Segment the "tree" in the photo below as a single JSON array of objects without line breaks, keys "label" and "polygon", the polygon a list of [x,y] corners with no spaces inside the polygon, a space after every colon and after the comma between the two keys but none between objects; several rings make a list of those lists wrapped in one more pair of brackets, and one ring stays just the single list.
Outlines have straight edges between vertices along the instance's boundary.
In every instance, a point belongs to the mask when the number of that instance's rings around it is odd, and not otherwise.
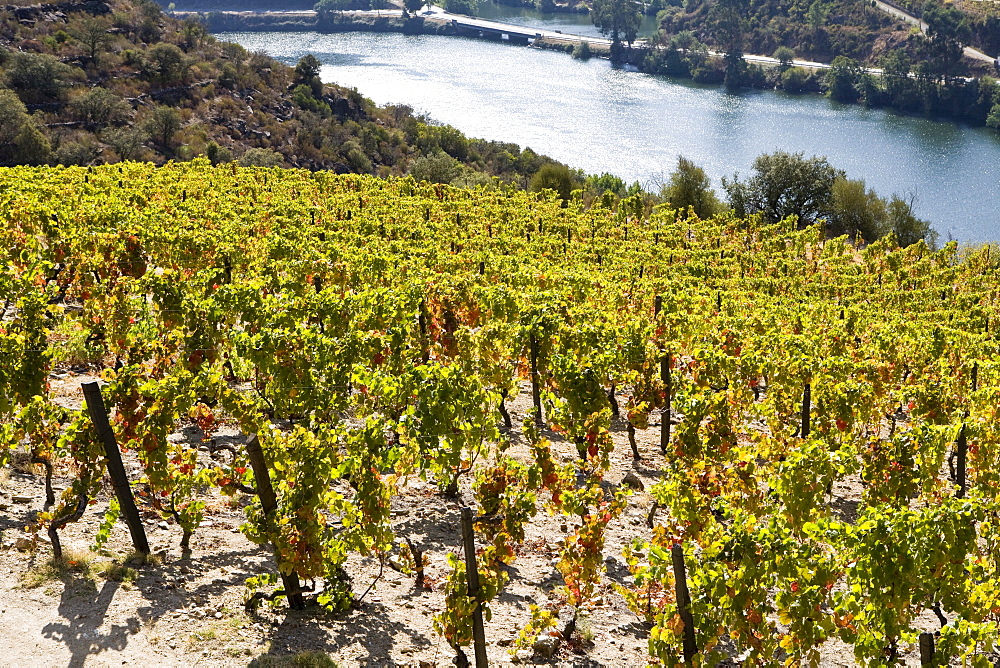
[{"label": "tree", "polygon": [[125,161],[135,158],[143,144],[149,139],[149,135],[145,129],[141,127],[108,128],[101,136],[102,141],[109,145],[115,152],[120,160]]},{"label": "tree", "polygon": [[945,77],[956,74],[959,68],[963,53],[962,45],[971,39],[971,29],[966,15],[960,10],[954,7],[947,7],[934,0],[929,0],[923,7],[922,19],[927,25],[927,53],[932,72]]},{"label": "tree", "polygon": [[6,72],[7,86],[16,92],[22,101],[27,104],[48,102],[60,99],[65,90],[80,71],[66,65],[53,56],[47,54],[25,53],[19,52],[12,55]]},{"label": "tree", "polygon": [[15,144],[15,140],[18,136],[22,127],[30,118],[24,104],[12,90],[0,89],[0,163],[6,163],[12,161]]},{"label": "tree", "polygon": [[569,201],[572,191],[577,185],[577,181],[569,168],[565,165],[549,163],[542,166],[531,179],[529,188],[533,192],[539,192],[549,189],[555,191],[563,201],[564,206]]},{"label": "tree", "polygon": [[899,196],[894,194],[888,203],[887,212],[887,227],[894,232],[899,246],[906,246],[916,243],[922,239],[927,241],[932,247],[936,246],[938,235],[930,226],[929,222],[917,218],[913,212],[913,197],[908,201]]},{"label": "tree", "polygon": [[901,49],[895,49],[882,58],[880,65],[883,71],[882,77],[883,85],[889,104],[903,110],[916,110],[920,103],[916,82],[910,77],[911,63],[907,53]]},{"label": "tree", "polygon": [[591,20],[604,36],[610,35],[612,42],[612,54],[620,53],[622,39],[629,44],[629,48],[637,37],[639,28],[641,24],[641,6],[633,0],[594,0],[591,11]]},{"label": "tree", "polygon": [[859,64],[855,60],[842,56],[837,56],[833,61],[827,75],[827,81],[830,97],[841,102],[856,102],[859,96],[858,85],[862,72]]},{"label": "tree", "polygon": [[283,155],[267,148],[254,147],[247,150],[238,162],[241,166],[248,167],[252,166],[261,167],[280,167],[284,161]]},{"label": "tree", "polygon": [[111,27],[111,21],[104,17],[85,14],[69,26],[69,32],[84,48],[91,61],[96,61],[101,50],[113,42],[114,37],[109,31]]},{"label": "tree", "polygon": [[886,203],[871,189],[867,189],[864,180],[849,180],[845,178],[839,178],[833,183],[832,194],[832,213],[829,228],[834,235],[849,234],[871,241],[884,235],[886,231]]},{"label": "tree", "polygon": [[308,54],[299,60],[294,70],[295,74],[294,81],[295,84],[308,86],[311,91],[313,97],[318,99],[322,97],[323,91],[322,82],[319,75],[321,71],[322,64],[314,55]]},{"label": "tree", "polygon": [[477,13],[478,5],[478,0],[445,0],[444,5],[445,10],[451,13],[468,15],[472,16]]},{"label": "tree", "polygon": [[783,72],[780,79],[780,85],[783,90],[795,93],[803,91],[810,82],[811,75],[805,68],[799,67],[790,67]]},{"label": "tree", "polygon": [[181,125],[181,119],[178,111],[170,107],[158,105],[147,118],[144,124],[144,129],[162,148],[167,149],[171,147],[173,138]]},{"label": "tree", "polygon": [[819,217],[830,215],[833,183],[844,174],[831,166],[825,158],[815,157],[805,159],[803,153],[777,152],[758,156],[753,163],[753,174],[747,182],[741,182],[737,173],[731,181],[723,177],[723,185],[735,214],[740,217],[759,212],[768,223],[775,223],[789,216],[796,215],[801,225],[813,224]]},{"label": "tree", "polygon": [[725,78],[726,85],[731,87],[739,85],[743,81],[745,68],[745,62],[743,58],[746,24],[747,0],[717,0],[709,12],[708,21],[713,35],[725,53],[724,59],[726,71]]},{"label": "tree", "polygon": [[693,208],[695,215],[703,219],[708,218],[720,212],[723,206],[711,186],[711,181],[703,169],[684,157],[679,155],[677,168],[670,176],[669,183],[665,184],[661,191],[661,198],[667,201],[674,207],[680,211],[686,211],[689,207]]},{"label": "tree", "polygon": [[424,5],[424,0],[404,0],[403,4],[406,11],[413,13],[417,13]]},{"label": "tree", "polygon": [[794,50],[786,46],[780,46],[773,52],[773,58],[779,61],[780,67],[784,70],[791,67],[796,54],[795,54]]},{"label": "tree", "polygon": [[51,147],[49,141],[35,124],[30,120],[23,123],[14,141],[14,148],[13,157],[16,164],[39,165],[48,163],[51,155]]},{"label": "tree", "polygon": [[1000,130],[1000,102],[993,105],[986,120],[986,124],[987,126],[996,130]]},{"label": "tree", "polygon": [[124,99],[116,95],[106,88],[95,87],[73,101],[70,105],[74,117],[81,122],[101,127],[108,125],[119,125],[128,121],[132,114],[132,108]]},{"label": "tree", "polygon": [[171,86],[183,83],[187,77],[189,65],[182,50],[178,46],[168,43],[159,43],[149,49],[145,52],[144,62],[141,69],[143,76],[152,82],[164,86]]},{"label": "tree", "polygon": [[409,173],[413,178],[419,181],[426,181],[432,183],[450,183],[460,174],[461,166],[457,160],[439,149],[436,154],[417,158],[410,166]]}]

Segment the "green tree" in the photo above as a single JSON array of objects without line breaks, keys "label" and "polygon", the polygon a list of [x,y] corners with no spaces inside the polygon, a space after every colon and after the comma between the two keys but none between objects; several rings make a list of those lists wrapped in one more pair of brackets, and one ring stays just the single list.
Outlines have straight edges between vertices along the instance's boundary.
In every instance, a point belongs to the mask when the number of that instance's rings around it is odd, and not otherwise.
[{"label": "green tree", "polygon": [[468,15],[472,16],[477,13],[478,5],[478,0],[445,0],[444,5],[445,10],[451,13]]},{"label": "green tree", "polygon": [[736,174],[731,181],[723,177],[723,185],[735,214],[740,217],[759,212],[769,223],[775,223],[789,216],[796,215],[801,226],[811,224],[821,217],[831,214],[833,183],[844,174],[830,165],[826,158],[816,157],[805,159],[803,153],[778,152],[758,156],[753,163],[753,173],[749,180],[742,182]]},{"label": "green tree", "polygon": [[23,123],[14,140],[13,158],[17,164],[38,165],[49,163],[51,155],[51,147],[48,140],[34,122],[29,120]]},{"label": "green tree", "polygon": [[916,243],[922,239],[926,241],[933,247],[937,244],[938,235],[931,227],[929,222],[918,218],[914,215],[912,198],[908,201],[899,196],[894,194],[887,205],[887,228],[893,231],[900,246],[906,246]]},{"label": "green tree", "polygon": [[911,60],[903,49],[895,49],[881,59],[880,66],[883,71],[882,76],[883,87],[889,104],[903,110],[916,110],[920,103],[916,82],[910,77],[911,67]]},{"label": "green tree", "polygon": [[786,46],[780,46],[773,52],[773,58],[779,61],[780,67],[784,70],[791,67],[796,54],[795,54],[794,50]]},{"label": "green tree", "polygon": [[726,85],[731,87],[740,85],[743,80],[746,67],[743,57],[747,19],[747,0],[717,0],[709,12],[708,19],[709,27],[716,41],[721,47],[725,53],[724,59],[726,71],[725,78]]},{"label": "green tree", "polygon": [[143,127],[150,137],[164,149],[171,149],[174,135],[179,131],[181,124],[181,118],[179,113],[176,109],[158,104],[146,119]]},{"label": "green tree", "polygon": [[783,90],[795,93],[803,91],[810,83],[811,75],[805,68],[799,67],[790,67],[783,72],[780,79],[780,85]]},{"label": "green tree", "polygon": [[15,140],[19,134],[22,127],[30,118],[24,104],[12,90],[0,89],[0,164],[12,162]]},{"label": "green tree", "polygon": [[49,102],[60,99],[73,80],[81,72],[66,65],[53,56],[47,54],[25,53],[19,52],[12,55],[9,61],[6,74],[6,82],[8,87],[16,92],[22,101],[28,104]]},{"label": "green tree", "polygon": [[585,187],[596,195],[600,195],[606,192],[610,192],[619,197],[625,196],[627,188],[626,183],[619,177],[609,173],[602,173],[602,174],[588,176],[585,181]]},{"label": "green tree", "polygon": [[689,207],[693,208],[695,215],[703,219],[708,218],[720,212],[724,207],[711,186],[711,181],[703,169],[684,157],[680,155],[676,171],[672,172],[668,183],[664,185],[661,191],[661,198],[668,202],[679,211],[686,211]]},{"label": "green tree", "polygon": [[282,165],[284,161],[283,155],[267,148],[254,147],[247,150],[238,162],[242,166],[247,167],[251,166],[262,167],[278,167]]},{"label": "green tree", "polygon": [[569,201],[572,192],[579,184],[570,169],[565,165],[549,163],[544,165],[533,175],[529,187],[532,192],[540,192],[547,189],[555,191],[562,200],[564,205]]},{"label": "green tree", "polygon": [[855,60],[842,56],[837,56],[833,61],[827,73],[827,83],[830,97],[841,102],[854,102],[858,100],[859,94],[858,85],[862,73],[860,65]]},{"label": "green tree", "polygon": [[413,178],[419,181],[426,181],[432,183],[451,183],[460,173],[461,167],[460,163],[452,157],[442,151],[438,150],[438,152],[432,155],[419,157],[413,161],[408,172]]},{"label": "green tree", "polygon": [[927,25],[927,54],[932,72],[945,77],[958,73],[963,53],[962,45],[971,39],[971,29],[965,13],[954,7],[943,5],[935,0],[928,0],[923,8],[922,19]]},{"label": "green tree", "polygon": [[404,7],[408,12],[415,13],[419,12],[424,5],[424,0],[403,0]]},{"label": "green tree", "polygon": [[835,235],[848,234],[872,241],[886,234],[886,203],[871,189],[867,189],[864,180],[849,180],[845,178],[839,178],[833,183],[832,194],[832,214],[829,224],[829,231]]},{"label": "green tree", "polygon": [[112,23],[106,17],[83,14],[80,18],[74,21],[68,28],[70,35],[82,45],[90,61],[97,61],[101,51],[113,42],[115,36],[109,32]]},{"label": "green tree", "polygon": [[149,135],[144,127],[113,127],[105,130],[101,135],[101,139],[114,150],[120,160],[125,161],[136,158],[144,143],[149,139]]},{"label": "green tree", "polygon": [[150,81],[162,86],[172,86],[181,84],[187,79],[189,64],[183,52],[178,46],[168,43],[159,43],[149,49],[145,52],[141,69],[142,75]]},{"label": "green tree", "polygon": [[311,91],[313,97],[318,99],[322,97],[323,93],[323,87],[320,75],[322,64],[314,55],[308,54],[299,60],[294,71],[294,80],[295,84],[308,86]]},{"label": "green tree", "polygon": [[986,120],[986,125],[991,128],[998,130],[1000,130],[1000,102],[993,105]]},{"label": "green tree", "polygon": [[612,43],[612,55],[620,54],[622,41],[626,42],[630,47],[637,37],[639,28],[641,24],[641,5],[633,0],[593,0],[591,11],[591,20],[603,35],[610,36]]},{"label": "green tree", "polygon": [[116,95],[106,88],[95,87],[69,104],[75,118],[81,122],[101,127],[108,125],[118,125],[127,122],[132,114],[132,108],[124,99]]}]

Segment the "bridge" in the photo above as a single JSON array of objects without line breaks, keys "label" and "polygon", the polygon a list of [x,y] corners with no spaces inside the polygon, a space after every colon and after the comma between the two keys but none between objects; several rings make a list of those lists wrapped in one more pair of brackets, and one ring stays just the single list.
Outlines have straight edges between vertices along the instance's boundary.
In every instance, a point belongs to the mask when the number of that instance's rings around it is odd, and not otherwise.
[{"label": "bridge", "polygon": [[575,35],[553,30],[521,26],[456,14],[449,13],[438,7],[433,6],[426,11],[420,13],[421,16],[449,23],[453,26],[458,34],[475,37],[490,38],[527,44],[537,39],[541,39],[575,45],[584,42],[594,45],[610,46],[611,41],[603,38]]}]

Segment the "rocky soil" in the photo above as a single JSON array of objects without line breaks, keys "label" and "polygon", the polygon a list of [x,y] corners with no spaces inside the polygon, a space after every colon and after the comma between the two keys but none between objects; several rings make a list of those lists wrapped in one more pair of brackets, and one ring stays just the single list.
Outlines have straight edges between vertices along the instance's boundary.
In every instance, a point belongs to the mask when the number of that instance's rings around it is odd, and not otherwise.
[{"label": "rocky soil", "polygon": [[[0,480],[0,666],[213,666],[270,665],[302,652],[321,652],[344,666],[451,666],[452,650],[432,629],[432,616],[443,608],[442,586],[448,551],[460,552],[459,517],[463,499],[445,499],[423,481],[410,481],[393,503],[394,531],[401,540],[408,536],[429,556],[430,591],[416,591],[412,578],[387,568],[381,575],[375,560],[353,557],[347,566],[357,596],[372,588],[351,611],[341,613],[264,607],[251,616],[244,613],[244,580],[274,567],[269,549],[251,544],[239,531],[243,512],[212,491],[206,489],[207,519],[193,537],[190,554],[181,554],[179,528],[148,509],[142,512],[155,559],[144,565],[125,563],[131,545],[125,524],[116,523],[103,553],[89,551],[110,497],[110,484],[80,522],[69,525],[62,531],[64,547],[75,565],[57,571],[48,565],[52,548],[42,540],[33,551],[21,531],[44,506],[43,478],[21,457]],[[637,488],[625,513],[610,526],[605,551],[606,576],[597,606],[580,623],[581,635],[570,642],[548,639],[536,648],[510,652],[518,633],[530,618],[529,605],[558,600],[561,575],[554,567],[558,540],[571,529],[572,519],[539,513],[528,530],[524,547],[511,570],[510,583],[492,606],[493,618],[485,625],[491,666],[514,663],[625,667],[646,665],[648,626],[631,613],[611,585],[631,581],[621,557],[622,547],[649,533],[645,520],[652,502],[647,489],[655,483],[660,462],[657,425],[637,434],[644,461],[633,464],[623,424],[617,425],[610,483],[620,484],[627,475]],[[79,383],[90,377],[62,374],[51,382],[62,387],[66,405],[80,405]],[[831,641],[824,649],[823,666],[853,666],[850,648]],[[860,498],[859,484],[837,485],[835,503],[848,514]],[[525,391],[508,405],[516,426],[530,409],[530,394]],[[529,452],[515,429],[511,453],[526,460]],[[555,444],[567,461],[577,455],[571,443]],[[57,470],[56,489],[67,486],[69,470]],[[174,438],[196,438],[194,429],[181,428]],[[907,665],[919,666],[918,657],[911,651]],[[138,466],[131,463],[130,474],[136,479]]]}]

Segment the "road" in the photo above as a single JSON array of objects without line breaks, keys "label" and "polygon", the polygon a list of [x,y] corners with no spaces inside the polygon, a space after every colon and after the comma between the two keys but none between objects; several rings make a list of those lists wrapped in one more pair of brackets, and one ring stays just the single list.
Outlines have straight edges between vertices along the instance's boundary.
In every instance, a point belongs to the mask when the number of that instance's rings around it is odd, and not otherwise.
[{"label": "road", "polygon": [[[888,4],[880,0],[874,0],[876,6],[885,13],[900,19],[911,25],[917,26],[925,35],[929,26],[917,17],[896,6]],[[963,50],[966,57],[995,64],[996,60],[983,52],[972,47],[966,46]]]}]

